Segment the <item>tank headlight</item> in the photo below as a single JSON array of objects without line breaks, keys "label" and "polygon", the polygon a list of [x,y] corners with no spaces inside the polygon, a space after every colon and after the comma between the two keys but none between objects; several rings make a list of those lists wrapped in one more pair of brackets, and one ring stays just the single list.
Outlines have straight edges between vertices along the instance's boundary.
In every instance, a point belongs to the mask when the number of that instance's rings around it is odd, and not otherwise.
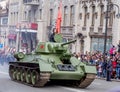
[{"label": "tank headlight", "polygon": [[56,62],[52,59],[50,62],[53,64]]},{"label": "tank headlight", "polygon": [[49,59],[49,62],[53,64],[56,62],[52,59]]}]

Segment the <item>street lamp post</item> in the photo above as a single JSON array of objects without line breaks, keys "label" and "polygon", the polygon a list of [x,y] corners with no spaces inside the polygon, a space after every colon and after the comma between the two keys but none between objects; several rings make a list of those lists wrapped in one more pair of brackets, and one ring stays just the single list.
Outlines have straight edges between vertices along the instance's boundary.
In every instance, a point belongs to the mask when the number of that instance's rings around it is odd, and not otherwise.
[{"label": "street lamp post", "polygon": [[110,17],[108,13],[110,12],[114,5],[115,6],[118,8],[118,13],[116,15],[117,18],[120,18],[120,9],[118,5],[116,4],[111,3],[109,0],[107,2],[107,4],[106,17],[105,29],[105,33],[104,46],[104,57],[106,53],[106,48],[107,40],[107,36],[108,24],[108,20]]},{"label": "street lamp post", "polygon": [[[110,18],[109,13],[113,7],[114,6],[116,6],[118,9],[118,14],[116,16],[118,19],[120,17],[119,8],[119,6],[115,4],[113,4],[108,0],[107,3],[106,16],[105,30],[105,34],[104,45],[104,61],[106,61],[106,47],[107,41],[107,37],[108,23],[108,19]],[[110,74],[109,70],[107,70],[106,79],[106,81],[109,81],[110,79]]]},{"label": "street lamp post", "polygon": [[18,47],[17,51],[19,52],[21,47],[21,26],[19,26],[18,37]]},{"label": "street lamp post", "polygon": [[104,61],[105,59],[106,49],[107,37],[107,31],[108,27],[107,29],[108,23],[108,17],[109,19],[108,13],[110,12],[109,9],[109,2],[107,2],[107,6],[106,15],[106,19],[105,28],[105,32],[104,45]]}]

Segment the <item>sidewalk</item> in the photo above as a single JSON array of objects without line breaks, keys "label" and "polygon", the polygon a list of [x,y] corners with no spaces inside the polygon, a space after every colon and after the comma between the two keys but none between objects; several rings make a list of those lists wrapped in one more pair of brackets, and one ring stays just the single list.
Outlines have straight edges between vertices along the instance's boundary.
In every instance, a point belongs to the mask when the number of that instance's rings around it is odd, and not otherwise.
[{"label": "sidewalk", "polygon": [[[111,81],[113,81],[120,82],[120,79],[111,79]],[[106,78],[96,77],[96,79],[106,80]]]}]

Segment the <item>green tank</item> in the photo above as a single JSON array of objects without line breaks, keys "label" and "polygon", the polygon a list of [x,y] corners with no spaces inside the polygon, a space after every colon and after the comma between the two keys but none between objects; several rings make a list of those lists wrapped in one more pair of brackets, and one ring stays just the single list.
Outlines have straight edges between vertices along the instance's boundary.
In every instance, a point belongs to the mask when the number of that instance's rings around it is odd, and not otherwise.
[{"label": "green tank", "polygon": [[72,86],[83,88],[85,88],[89,86],[95,78],[96,74],[96,67],[94,66],[88,65],[82,62],[72,55],[69,49],[68,50],[68,45],[75,42],[76,40],[71,41],[63,43],[62,44],[60,37],[62,35],[57,35],[55,39],[58,42],[39,42],[39,43],[34,53],[28,54],[24,54],[21,52],[16,53],[14,56],[17,60],[16,62],[9,62],[9,76],[10,76],[12,80],[36,87],[40,87],[45,86],[46,83],[50,81],[62,82],[62,83],[71,85]]}]

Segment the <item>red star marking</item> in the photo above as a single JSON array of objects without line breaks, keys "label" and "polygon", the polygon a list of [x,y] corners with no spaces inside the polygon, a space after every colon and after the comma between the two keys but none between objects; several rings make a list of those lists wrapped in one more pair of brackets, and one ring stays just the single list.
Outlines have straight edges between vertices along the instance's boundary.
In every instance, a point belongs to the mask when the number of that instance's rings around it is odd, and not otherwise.
[{"label": "red star marking", "polygon": [[40,45],[40,48],[43,49],[44,47],[44,45]]}]

